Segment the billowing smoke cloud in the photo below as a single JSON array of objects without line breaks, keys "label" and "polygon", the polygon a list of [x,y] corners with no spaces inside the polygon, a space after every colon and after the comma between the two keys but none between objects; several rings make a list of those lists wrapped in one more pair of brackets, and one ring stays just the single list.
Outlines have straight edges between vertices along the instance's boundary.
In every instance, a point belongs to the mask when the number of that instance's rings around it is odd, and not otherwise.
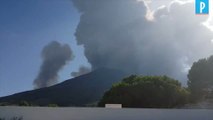
[{"label": "billowing smoke cloud", "polygon": [[182,80],[186,80],[187,69],[192,65],[192,63],[200,58],[206,57],[213,53],[211,41],[213,38],[213,33],[206,27],[202,23],[208,18],[205,16],[196,16],[194,12],[194,3],[181,4],[177,2],[173,2],[168,8],[162,7],[154,12],[153,20],[148,20],[146,17],[147,9],[143,1],[133,0],[73,0],[73,2],[81,14],[80,21],[76,30],[75,36],[79,45],[84,45],[85,49],[85,55],[91,64],[93,69],[104,67],[119,69],[124,70],[129,73],[148,75],[166,75]]},{"label": "billowing smoke cloud", "polygon": [[41,54],[43,61],[42,66],[41,64],[40,70],[38,75],[34,81],[34,85],[36,89],[39,88],[47,87],[57,83],[58,73],[66,64],[68,62],[73,59],[73,54],[71,50],[71,49],[68,44],[61,45],[59,42],[53,41],[44,47]]},{"label": "billowing smoke cloud", "polygon": [[89,73],[91,70],[89,67],[84,66],[80,66],[79,71],[77,72],[73,72],[72,71],[71,76],[76,77]]}]

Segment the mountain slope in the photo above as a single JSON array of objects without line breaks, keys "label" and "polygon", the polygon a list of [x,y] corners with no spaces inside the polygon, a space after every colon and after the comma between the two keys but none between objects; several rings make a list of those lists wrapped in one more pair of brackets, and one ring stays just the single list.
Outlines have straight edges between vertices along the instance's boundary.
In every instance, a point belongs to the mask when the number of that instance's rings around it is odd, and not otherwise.
[{"label": "mountain slope", "polygon": [[10,104],[18,104],[22,101],[26,101],[37,105],[45,106],[49,104],[56,104],[60,106],[84,106],[88,104],[96,102],[101,98],[105,91],[109,89],[112,85],[114,83],[120,81],[124,76],[125,78],[125,73],[122,72],[117,70],[102,68],[81,76],[67,80],[63,82],[50,87],[34,90],[23,92],[8,96],[0,98],[0,103],[5,102],[9,103]]}]

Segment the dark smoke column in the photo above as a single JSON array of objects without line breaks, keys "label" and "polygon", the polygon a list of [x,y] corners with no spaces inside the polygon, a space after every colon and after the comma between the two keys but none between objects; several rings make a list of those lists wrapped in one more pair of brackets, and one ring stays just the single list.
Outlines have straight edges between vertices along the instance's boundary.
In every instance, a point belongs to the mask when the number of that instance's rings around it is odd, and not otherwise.
[{"label": "dark smoke column", "polygon": [[57,83],[58,73],[66,64],[68,62],[72,60],[73,58],[73,54],[71,49],[68,44],[61,45],[59,42],[55,41],[53,41],[44,47],[42,51],[41,56],[43,60],[43,62],[40,68],[39,74],[38,75],[34,81],[34,85],[35,89],[46,87],[53,85]]},{"label": "dark smoke column", "polygon": [[[146,8],[143,2],[137,2],[137,0],[72,0],[73,3],[78,10],[81,15],[79,24],[76,30],[75,35],[78,45],[84,45],[85,51],[85,55],[92,67],[92,70],[100,68],[109,68],[123,70],[127,70],[124,72],[137,73],[139,70],[139,61],[141,62],[140,55],[138,58],[138,46],[140,46],[134,38],[139,38],[138,35],[143,35],[137,31],[145,31],[137,28],[141,26],[143,28],[147,27],[145,25],[147,22],[145,18],[146,12]],[[140,37],[142,40],[144,39]]]},{"label": "dark smoke column", "polygon": [[[79,23],[76,29],[75,35],[78,45],[83,45],[85,55],[92,67],[92,70],[105,67],[106,68],[118,69],[130,74],[155,75],[166,75],[176,79],[182,80],[186,83],[187,78],[186,77],[187,71],[195,60],[196,61],[200,58],[204,58],[210,56],[213,52],[213,47],[211,41],[213,38],[212,32],[205,26],[200,24],[208,20],[205,16],[197,18],[194,14],[194,4],[190,3],[182,4],[176,1],[171,3],[170,7],[156,9],[152,15],[148,12],[149,10],[144,1],[134,0],[71,0],[81,15]],[[147,15],[153,16],[153,19],[147,19]]]}]

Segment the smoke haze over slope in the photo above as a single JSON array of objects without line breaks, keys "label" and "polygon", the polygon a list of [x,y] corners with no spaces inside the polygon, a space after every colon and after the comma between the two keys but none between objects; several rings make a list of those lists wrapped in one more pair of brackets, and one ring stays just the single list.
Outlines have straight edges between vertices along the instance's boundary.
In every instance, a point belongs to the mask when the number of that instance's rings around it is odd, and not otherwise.
[{"label": "smoke haze over slope", "polygon": [[84,66],[80,66],[78,71],[76,72],[72,72],[71,75],[73,77],[77,77],[88,73],[92,71],[91,70],[89,67]]}]

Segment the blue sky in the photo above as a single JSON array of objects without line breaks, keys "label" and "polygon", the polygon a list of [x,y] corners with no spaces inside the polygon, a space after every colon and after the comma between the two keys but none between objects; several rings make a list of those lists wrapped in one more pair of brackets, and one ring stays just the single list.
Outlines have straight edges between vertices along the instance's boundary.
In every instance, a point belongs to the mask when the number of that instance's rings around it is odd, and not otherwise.
[{"label": "blue sky", "polygon": [[37,75],[42,61],[40,55],[42,48],[50,42],[54,40],[58,41],[61,43],[66,43],[70,45],[75,55],[75,59],[68,64],[59,74],[59,82],[71,78],[70,73],[73,71],[77,71],[80,65],[90,66],[83,54],[83,46],[77,46],[76,41],[74,35],[75,30],[79,21],[79,16],[80,16],[70,0],[20,0],[22,1],[14,0],[1,0],[0,3],[0,96],[8,95],[27,90],[33,89],[33,81]]}]

